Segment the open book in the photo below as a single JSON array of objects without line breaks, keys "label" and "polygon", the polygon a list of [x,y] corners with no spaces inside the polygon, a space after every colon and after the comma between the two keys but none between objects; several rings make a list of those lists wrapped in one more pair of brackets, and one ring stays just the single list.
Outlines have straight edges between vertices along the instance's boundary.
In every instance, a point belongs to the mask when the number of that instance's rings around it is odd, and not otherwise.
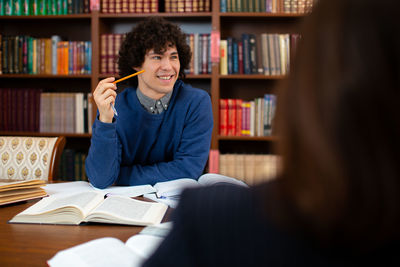
[{"label": "open book", "polygon": [[144,261],[151,255],[163,240],[170,230],[172,226],[172,222],[168,222],[152,226],[145,227],[140,233],[129,238],[125,244],[118,239],[110,237],[106,237],[90,241],[77,246],[60,251],[53,257],[47,261],[48,265],[52,267],[66,267],[73,266],[102,267],[117,266],[122,267],[127,266],[132,267],[137,266],[141,266]]},{"label": "open book", "polygon": [[200,176],[197,181],[193,179],[187,178],[183,178],[169,181],[165,182],[161,182],[157,183],[153,186],[156,192],[152,193],[144,194],[144,198],[145,197],[158,202],[164,203],[168,205],[173,208],[176,207],[180,197],[180,195],[184,189],[189,188],[203,186],[208,186],[220,184],[230,184],[232,185],[248,187],[244,182],[231,177],[226,176],[218,174],[207,173]]},{"label": "open book", "polygon": [[110,196],[104,199],[104,193],[100,192],[82,192],[74,194],[69,194],[55,195],[45,198],[18,214],[8,222],[13,223],[32,223],[55,224],[70,224],[77,225],[86,222],[93,222],[117,224],[138,225],[142,226],[160,223],[168,207],[162,203],[158,203],[135,200],[125,196]]},{"label": "open book", "polygon": [[0,180],[0,205],[10,204],[11,203],[33,199],[42,197],[47,196],[46,192],[42,187],[46,185],[44,180],[33,179],[31,180],[16,181],[14,180]]}]

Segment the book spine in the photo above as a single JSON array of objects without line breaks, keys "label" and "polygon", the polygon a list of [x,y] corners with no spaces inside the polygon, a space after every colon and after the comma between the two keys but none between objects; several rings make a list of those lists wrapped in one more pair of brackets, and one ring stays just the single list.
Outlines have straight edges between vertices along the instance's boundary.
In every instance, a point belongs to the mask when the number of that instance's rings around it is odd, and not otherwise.
[{"label": "book spine", "polygon": [[228,127],[227,134],[229,136],[235,136],[236,124],[236,99],[228,99],[228,122],[227,129]]},{"label": "book spine", "polygon": [[228,103],[227,99],[220,99],[220,103],[219,107],[220,111],[220,126],[219,128],[221,137],[222,136],[227,136],[228,130]]},{"label": "book spine", "polygon": [[227,40],[221,40],[220,43],[220,74],[223,75],[227,75],[228,73],[228,68],[227,63],[228,65],[227,50]]}]

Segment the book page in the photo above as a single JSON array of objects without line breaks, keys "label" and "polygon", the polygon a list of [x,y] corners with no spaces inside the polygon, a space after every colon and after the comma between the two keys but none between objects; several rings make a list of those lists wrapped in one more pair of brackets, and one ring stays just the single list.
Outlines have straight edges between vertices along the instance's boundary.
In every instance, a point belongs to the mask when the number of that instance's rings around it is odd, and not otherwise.
[{"label": "book page", "polygon": [[162,203],[158,203],[141,201],[122,196],[109,196],[86,217],[85,221],[97,222],[126,224],[135,225],[146,225],[159,223],[163,217],[168,207]]},{"label": "book page", "polygon": [[95,188],[91,185],[96,191],[99,191],[104,192],[108,195],[117,195],[130,197],[134,197],[143,195],[148,193],[152,193],[156,192],[155,188],[148,184],[144,185],[132,186],[111,186],[105,189],[99,189]]},{"label": "book page", "polygon": [[144,258],[125,246],[123,242],[118,239],[109,237],[103,237],[105,238],[96,239],[71,248],[60,251],[53,257],[47,261],[48,265],[52,267],[66,267],[75,266],[98,267],[104,267],[117,266],[121,267],[130,266],[128,267],[140,266],[144,260]]},{"label": "book page", "polygon": [[248,187],[248,185],[244,183],[244,182],[234,178],[218,174],[208,173],[203,175],[198,179],[199,184],[207,186],[223,183],[234,184],[239,186],[243,186]]},{"label": "book page", "polygon": [[111,186],[105,189],[100,189],[96,188],[89,183],[85,181],[73,181],[75,182],[55,183],[51,184],[47,184],[44,188],[49,195],[59,194],[64,193],[72,193],[94,191],[103,192],[104,194],[121,195],[132,197],[134,197],[149,193],[155,192],[155,189],[150,185],[128,186]]},{"label": "book page", "polygon": [[75,181],[73,182],[55,183],[47,184],[44,188],[46,192],[50,195],[60,194],[64,193],[68,194],[82,192],[87,192],[94,191],[93,189],[88,182],[84,181]]},{"label": "book page", "polygon": [[180,195],[182,191],[186,188],[199,186],[198,182],[196,180],[188,178],[180,178],[182,179],[177,179],[169,181],[156,183],[154,186],[157,192],[156,193],[157,197],[168,197],[173,196]]},{"label": "book page", "polygon": [[104,197],[102,193],[92,192],[85,192],[81,193],[57,196],[57,195],[46,197],[22,212],[16,215],[10,222],[47,223],[66,223],[77,224],[85,217],[87,213],[103,201]]}]

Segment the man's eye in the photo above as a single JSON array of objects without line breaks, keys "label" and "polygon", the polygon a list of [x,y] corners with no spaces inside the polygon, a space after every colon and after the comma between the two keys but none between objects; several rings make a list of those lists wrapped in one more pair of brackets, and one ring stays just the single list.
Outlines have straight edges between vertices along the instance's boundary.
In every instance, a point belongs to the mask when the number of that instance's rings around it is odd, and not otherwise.
[{"label": "man's eye", "polygon": [[171,56],[171,59],[178,59],[178,56],[174,55],[176,56]]},{"label": "man's eye", "polygon": [[159,56],[153,56],[152,59],[157,60],[161,59],[161,57]]}]

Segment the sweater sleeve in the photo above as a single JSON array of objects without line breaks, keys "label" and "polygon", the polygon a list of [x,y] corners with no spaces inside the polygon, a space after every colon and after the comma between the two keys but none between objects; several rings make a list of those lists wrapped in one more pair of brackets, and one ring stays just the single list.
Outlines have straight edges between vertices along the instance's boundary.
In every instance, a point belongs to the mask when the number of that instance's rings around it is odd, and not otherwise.
[{"label": "sweater sleeve", "polygon": [[211,103],[209,95],[205,93],[200,96],[200,100],[190,106],[190,110],[187,115],[179,146],[172,161],[166,162],[161,162],[150,165],[121,166],[118,184],[127,185],[153,184],[160,182],[181,178],[191,178],[196,179],[202,174],[208,157],[211,139],[213,124],[213,120]]},{"label": "sweater sleeve", "polygon": [[102,189],[114,184],[118,177],[120,171],[121,153],[121,145],[117,137],[116,130],[116,123],[104,123],[96,119],[93,126],[91,144],[85,164],[86,173],[91,184],[96,187]]}]

